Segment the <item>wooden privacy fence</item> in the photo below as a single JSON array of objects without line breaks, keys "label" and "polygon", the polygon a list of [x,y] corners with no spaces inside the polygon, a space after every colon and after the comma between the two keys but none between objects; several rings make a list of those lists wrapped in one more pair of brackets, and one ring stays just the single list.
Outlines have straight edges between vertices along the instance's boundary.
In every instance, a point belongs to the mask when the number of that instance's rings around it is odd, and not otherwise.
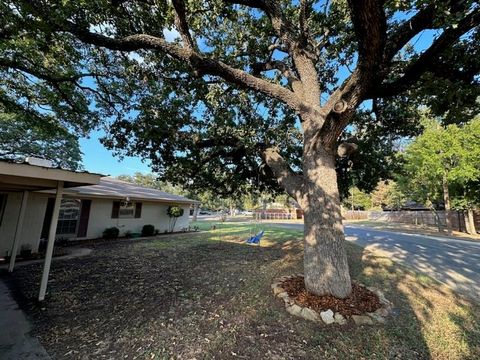
[{"label": "wooden privacy fence", "polygon": [[[369,217],[370,219],[380,221],[404,223],[419,226],[433,226],[441,228],[446,228],[446,211],[387,211],[385,212],[370,212]],[[466,231],[464,212],[456,211],[450,211],[449,215],[453,230],[460,231]]]},{"label": "wooden privacy fence", "polygon": [[342,215],[343,219],[348,220],[366,220],[369,218],[368,213],[369,215],[369,211],[362,211],[348,210],[346,211],[342,211]]},{"label": "wooden privacy fence", "polygon": [[[411,224],[418,226],[432,226],[443,229],[446,228],[446,211],[360,211],[344,211],[342,214],[345,220],[370,220],[386,222]],[[467,228],[465,222],[468,221],[465,211],[450,211],[449,215],[452,225],[452,230],[465,232]],[[480,229],[480,210],[473,212],[477,230]]]},{"label": "wooden privacy fence", "polygon": [[273,209],[258,209],[254,211],[254,218],[257,220],[282,220],[299,219],[303,219],[303,212],[300,208],[281,209],[277,209],[271,208]]}]

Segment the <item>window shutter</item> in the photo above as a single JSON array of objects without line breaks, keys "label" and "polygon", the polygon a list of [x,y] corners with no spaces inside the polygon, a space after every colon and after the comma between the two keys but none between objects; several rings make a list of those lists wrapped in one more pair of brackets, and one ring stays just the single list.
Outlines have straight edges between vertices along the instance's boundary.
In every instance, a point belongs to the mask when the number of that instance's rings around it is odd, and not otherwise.
[{"label": "window shutter", "polygon": [[136,203],[135,204],[135,216],[133,217],[137,218],[141,218],[142,207],[142,203],[138,202]]},{"label": "window shutter", "polygon": [[119,218],[120,201],[113,201],[113,204],[111,218]]},{"label": "window shutter", "polygon": [[81,200],[81,210],[78,229],[77,236],[78,237],[85,237],[87,234],[89,218],[90,210],[92,201],[90,200]]},{"label": "window shutter", "polygon": [[47,203],[45,215],[42,228],[41,235],[41,239],[47,239],[49,234],[49,229],[52,218],[53,210],[55,199],[53,198],[48,198]]}]

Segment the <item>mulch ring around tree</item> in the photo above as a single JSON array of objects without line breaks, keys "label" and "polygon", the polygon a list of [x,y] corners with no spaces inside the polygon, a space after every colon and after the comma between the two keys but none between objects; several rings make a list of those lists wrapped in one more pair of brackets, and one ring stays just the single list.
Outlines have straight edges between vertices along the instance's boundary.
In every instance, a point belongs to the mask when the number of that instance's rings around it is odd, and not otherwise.
[{"label": "mulch ring around tree", "polygon": [[341,314],[345,317],[349,318],[353,315],[360,315],[373,312],[382,307],[382,305],[377,295],[366,288],[357,284],[353,283],[351,295],[344,299],[339,299],[329,295],[323,296],[319,296],[311,293],[306,290],[303,277],[298,276],[286,280],[281,284],[290,297],[294,302],[303,307],[307,307],[318,312],[326,311],[330,309]]},{"label": "mulch ring around tree", "polygon": [[275,296],[283,300],[287,311],[291,314],[312,321],[327,324],[335,324],[344,325],[352,321],[358,325],[372,325],[376,323],[385,323],[387,317],[390,313],[392,309],[392,303],[386,299],[384,295],[379,289],[371,287],[366,287],[355,282],[352,283],[352,292],[346,299],[339,299],[330,295],[320,296],[308,292],[305,286],[303,275],[294,275],[292,276],[284,276],[272,284],[272,288]]}]

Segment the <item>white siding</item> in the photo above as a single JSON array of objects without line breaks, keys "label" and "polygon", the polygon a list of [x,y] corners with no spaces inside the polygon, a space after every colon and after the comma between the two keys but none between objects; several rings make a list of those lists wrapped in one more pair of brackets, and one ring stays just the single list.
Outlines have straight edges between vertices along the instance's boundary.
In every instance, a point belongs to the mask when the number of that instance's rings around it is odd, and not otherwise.
[{"label": "white siding", "polygon": [[[113,203],[113,199],[92,199],[87,234],[86,238],[97,238],[102,237],[103,231],[108,227],[114,226],[120,228],[120,235],[122,236],[128,231],[136,233],[140,233],[143,225],[149,224],[154,225],[162,234],[168,229],[170,220],[167,214],[168,204],[142,201],[142,210],[140,218],[124,219],[112,219],[111,216]],[[38,251],[40,239],[48,198],[46,194],[33,193],[31,192],[28,199],[23,228],[21,229],[19,252],[22,245],[29,244],[34,252]],[[22,193],[8,193],[7,202],[2,222],[0,226],[0,256],[9,255],[12,247],[14,235],[22,198]],[[189,205],[181,205],[184,210],[184,215],[177,219],[174,231],[179,231],[189,225]]]},{"label": "white siding", "polygon": [[[109,227],[116,227],[120,229],[120,234],[124,235],[127,231],[135,233],[140,233],[143,225],[149,224],[153,225],[162,233],[168,230],[170,219],[167,214],[167,209],[169,205],[160,203],[142,201],[142,210],[140,218],[135,218],[123,219],[111,217],[112,209],[114,200],[110,199],[92,199],[87,234],[86,238],[95,238],[102,237],[103,231]],[[188,227],[189,223],[189,205],[181,205],[184,210],[184,215],[177,219],[174,231],[179,231],[183,228]]]},{"label": "white siding", "polygon": [[[37,252],[46,208],[47,198],[44,194],[30,193],[28,199],[27,206],[25,214],[24,225],[21,230],[18,251],[21,251],[21,246],[27,244],[31,246],[33,252]],[[12,192],[8,194],[6,207],[2,222],[0,226],[0,256],[9,255],[11,250],[22,198],[22,193],[16,193]]]}]

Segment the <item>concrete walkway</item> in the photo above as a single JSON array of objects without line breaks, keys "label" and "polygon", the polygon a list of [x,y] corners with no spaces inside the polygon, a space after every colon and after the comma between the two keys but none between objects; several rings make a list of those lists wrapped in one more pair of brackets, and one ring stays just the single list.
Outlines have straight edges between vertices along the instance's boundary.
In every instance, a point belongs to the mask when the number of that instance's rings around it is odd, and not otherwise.
[{"label": "concrete walkway", "polygon": [[[50,358],[45,350],[38,340],[30,336],[31,325],[26,318],[23,312],[18,306],[5,283],[0,280],[0,360],[42,360]],[[70,254],[53,258],[53,261],[66,260],[90,254],[93,249],[85,248],[73,248]],[[43,263],[45,259],[39,259],[30,261],[16,262],[15,267],[27,265],[35,263]],[[0,265],[0,269],[8,269],[8,264]]]},{"label": "concrete walkway", "polygon": [[0,280],[0,360],[38,360],[51,359],[41,344],[36,339],[29,335],[31,327],[23,312],[19,309],[17,304],[12,297],[8,288],[4,282]]}]

